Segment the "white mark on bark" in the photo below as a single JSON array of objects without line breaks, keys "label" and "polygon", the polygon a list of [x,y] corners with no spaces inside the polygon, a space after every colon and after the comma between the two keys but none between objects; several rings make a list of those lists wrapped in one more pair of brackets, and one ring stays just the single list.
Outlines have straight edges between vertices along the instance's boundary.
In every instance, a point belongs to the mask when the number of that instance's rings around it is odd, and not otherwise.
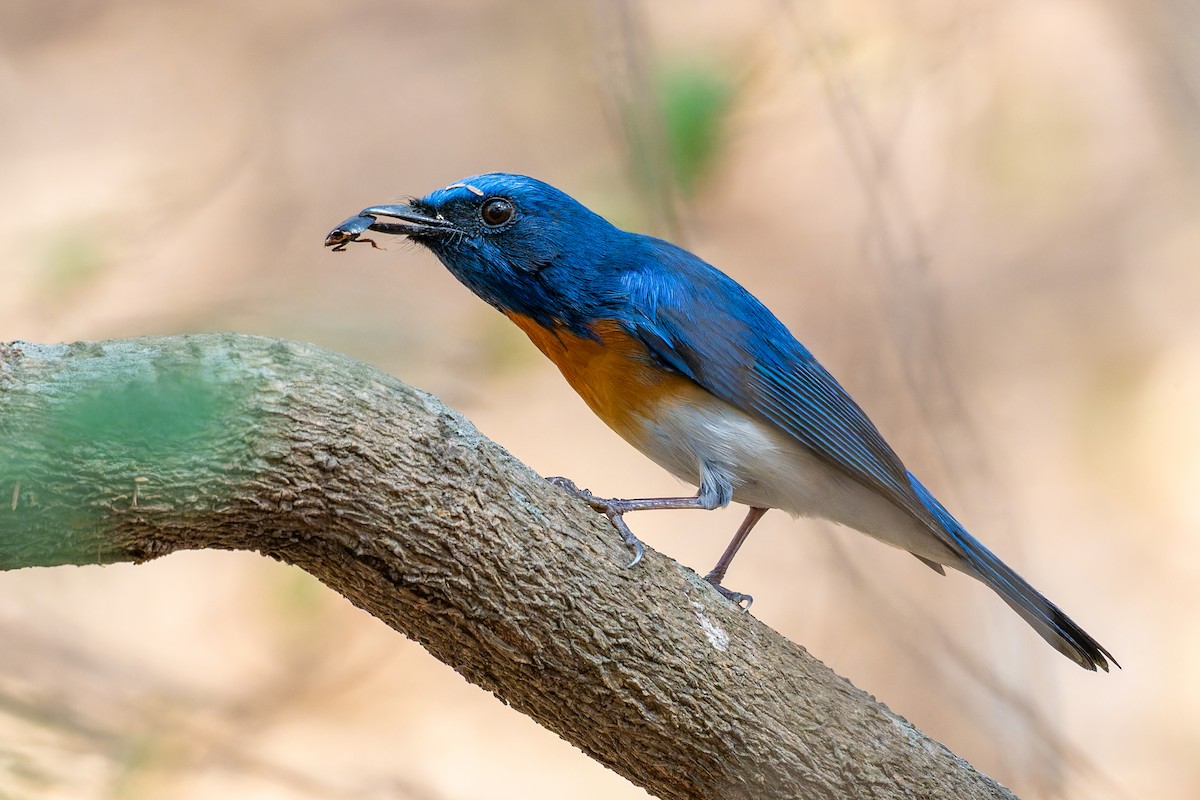
[{"label": "white mark on bark", "polygon": [[730,637],[722,627],[710,619],[705,612],[704,607],[701,603],[693,602],[692,605],[695,611],[702,630],[711,645],[717,650],[723,652],[727,649]]},{"label": "white mark on bark", "polygon": [[140,485],[149,481],[149,478],[145,476],[136,476],[134,479],[134,484],[133,495],[131,504],[131,508],[138,508],[139,495]]}]

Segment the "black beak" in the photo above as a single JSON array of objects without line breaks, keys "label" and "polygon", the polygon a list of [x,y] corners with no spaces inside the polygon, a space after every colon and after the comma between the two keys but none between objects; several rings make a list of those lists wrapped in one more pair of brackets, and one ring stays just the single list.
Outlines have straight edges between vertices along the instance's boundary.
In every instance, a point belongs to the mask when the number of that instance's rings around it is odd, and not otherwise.
[{"label": "black beak", "polygon": [[[446,233],[454,229],[453,224],[438,216],[433,216],[411,205],[381,205],[365,209],[333,229],[326,237],[325,247],[333,247],[334,251],[343,251],[350,242],[365,242],[377,247],[371,239],[359,238],[367,230],[396,235],[414,235]],[[401,222],[379,222],[376,217],[387,217]]]}]

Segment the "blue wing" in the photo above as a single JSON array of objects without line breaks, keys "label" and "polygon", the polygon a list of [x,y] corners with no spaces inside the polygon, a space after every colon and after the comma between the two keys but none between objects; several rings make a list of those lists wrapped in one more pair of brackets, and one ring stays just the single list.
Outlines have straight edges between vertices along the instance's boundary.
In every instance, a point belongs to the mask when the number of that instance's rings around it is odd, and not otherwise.
[{"label": "blue wing", "polygon": [[910,512],[956,552],[962,551],[912,488],[908,471],[865,414],[833,377],[766,307],[732,279],[689,253],[664,242],[653,240],[657,269],[625,273],[629,303],[624,318],[629,332],[639,338],[657,358],[732,405],[785,431],[826,462]]}]

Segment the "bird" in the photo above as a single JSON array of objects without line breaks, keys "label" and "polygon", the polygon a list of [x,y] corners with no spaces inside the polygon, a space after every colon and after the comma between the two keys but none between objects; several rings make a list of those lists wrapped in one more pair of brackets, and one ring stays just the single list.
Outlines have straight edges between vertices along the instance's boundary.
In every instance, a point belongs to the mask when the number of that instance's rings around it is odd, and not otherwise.
[{"label": "bird", "polygon": [[707,580],[727,598],[748,608],[752,597],[722,587],[730,563],[758,521],[770,509],[832,521],[909,552],[941,575],[947,566],[986,584],[1055,649],[1080,666],[1093,671],[1118,665],[1112,654],[968,532],[907,468],[857,403],[816,358],[762,302],[732,278],[694,254],[666,240],[620,229],[559,189],[529,176],[497,172],[467,177],[419,198],[366,208],[331,231],[324,244],[342,252],[350,243],[378,244],[362,235],[368,231],[403,236],[432,252],[461,283],[516,324],[560,372],[596,415],[641,453],[698,491],[692,496],[633,499],[600,498],[562,478],[553,481],[577,493],[612,521],[640,560],[643,547],[623,519],[627,512],[655,509],[717,509],[736,502],[750,509]]}]

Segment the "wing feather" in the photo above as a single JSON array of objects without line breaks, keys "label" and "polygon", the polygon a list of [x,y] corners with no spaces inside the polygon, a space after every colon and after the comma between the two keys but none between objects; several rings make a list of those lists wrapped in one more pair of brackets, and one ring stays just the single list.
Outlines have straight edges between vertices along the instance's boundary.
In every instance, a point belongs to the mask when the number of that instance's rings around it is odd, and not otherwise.
[{"label": "wing feather", "polygon": [[671,269],[629,272],[625,279],[630,301],[625,326],[663,363],[687,376],[718,397],[789,434],[828,464],[880,493],[921,521],[956,551],[961,550],[911,488],[908,471],[860,407],[816,359],[765,306],[732,279],[688,253],[673,247],[657,253],[660,263],[667,254]]}]

